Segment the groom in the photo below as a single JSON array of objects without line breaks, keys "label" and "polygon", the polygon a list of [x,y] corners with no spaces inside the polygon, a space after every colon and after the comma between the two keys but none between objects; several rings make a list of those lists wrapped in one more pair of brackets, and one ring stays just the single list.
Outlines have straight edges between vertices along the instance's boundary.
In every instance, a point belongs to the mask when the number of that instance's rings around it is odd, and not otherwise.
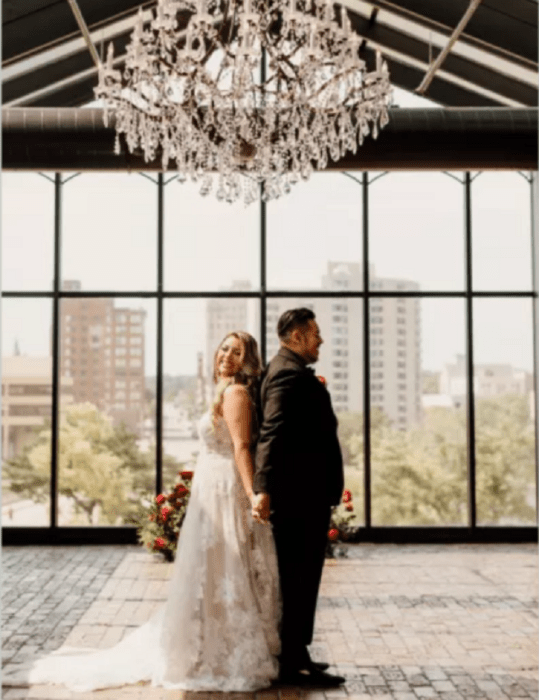
[{"label": "groom", "polygon": [[280,681],[292,685],[337,686],[345,682],[345,678],[327,673],[328,664],[312,662],[307,647],[312,641],[316,604],[324,562],[331,507],[340,503],[344,484],[342,456],[337,436],[337,423],[328,391],[307,365],[318,361],[319,347],[323,341],[313,312],[305,307],[285,311],[279,319],[277,329],[281,347],[264,371],[260,387],[259,417],[260,431],[256,451],[254,490],[258,495],[253,510],[254,519],[271,522],[276,546],[283,605],[281,629]]}]

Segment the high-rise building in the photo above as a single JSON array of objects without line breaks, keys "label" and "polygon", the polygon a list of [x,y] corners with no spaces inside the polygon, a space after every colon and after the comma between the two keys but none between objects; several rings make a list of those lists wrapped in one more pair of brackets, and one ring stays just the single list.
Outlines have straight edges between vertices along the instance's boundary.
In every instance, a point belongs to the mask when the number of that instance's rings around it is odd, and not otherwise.
[{"label": "high-rise building", "polygon": [[[73,397],[75,402],[89,402],[112,417],[116,424],[123,422],[133,431],[137,431],[143,419],[145,390],[144,367],[144,322],[146,312],[142,309],[116,307],[110,298],[85,298],[69,297],[63,299],[61,305],[60,345],[61,351],[60,373],[62,377],[70,377],[73,382]],[[65,281],[63,289],[80,291],[80,283],[76,281]]]},{"label": "high-rise building", "polygon": [[[371,406],[380,408],[389,418],[394,426],[400,429],[406,429],[422,419],[421,387],[421,324],[419,299],[411,297],[393,297],[389,296],[370,299],[370,357],[371,383],[370,392]],[[371,290],[376,291],[419,291],[419,283],[403,279],[376,277],[374,267],[370,267]]]},{"label": "high-rise building", "polygon": [[[421,419],[421,401],[420,309],[418,300],[404,297],[371,298],[370,308],[371,406],[380,408],[397,428],[406,429]],[[358,298],[321,298],[288,297],[268,299],[266,312],[266,344],[268,360],[276,354],[280,346],[276,328],[279,317],[287,309],[299,307],[311,308],[315,313],[324,341],[320,351],[320,358],[315,367],[316,373],[325,377],[332,395],[332,402],[336,412],[361,412],[363,407],[363,301]],[[211,362],[216,345],[229,330],[246,327],[247,305],[251,300],[235,298],[212,300],[211,310],[208,314],[208,346],[212,348]],[[328,262],[327,272],[322,278],[323,290],[340,291],[362,289],[362,269],[359,263]],[[373,267],[370,268],[371,289],[385,291],[413,291],[419,289],[419,284],[407,280],[377,278]]]}]

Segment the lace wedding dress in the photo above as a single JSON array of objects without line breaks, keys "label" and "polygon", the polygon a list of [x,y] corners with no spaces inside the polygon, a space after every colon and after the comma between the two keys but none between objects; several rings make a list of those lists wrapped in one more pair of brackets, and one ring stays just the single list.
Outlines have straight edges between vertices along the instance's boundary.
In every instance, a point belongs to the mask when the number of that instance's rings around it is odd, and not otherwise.
[{"label": "lace wedding dress", "polygon": [[280,603],[276,555],[270,526],[253,522],[250,512],[250,505],[234,462],[232,441],[223,418],[219,417],[214,430],[209,411],[199,420],[200,450],[195,470],[191,495],[180,537],[167,600],[151,619],[110,649],[86,651],[64,647],[17,673],[31,684],[51,683],[62,684],[75,691],[88,691],[148,681],[155,686],[197,691],[254,691],[268,686],[279,672],[276,657],[280,649],[278,630]]}]

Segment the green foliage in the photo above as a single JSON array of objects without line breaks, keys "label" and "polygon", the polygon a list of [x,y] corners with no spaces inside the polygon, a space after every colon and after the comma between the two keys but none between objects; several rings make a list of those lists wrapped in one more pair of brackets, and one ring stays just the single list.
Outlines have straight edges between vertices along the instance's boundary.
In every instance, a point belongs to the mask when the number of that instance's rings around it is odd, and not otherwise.
[{"label": "green foliage", "polygon": [[423,371],[422,376],[422,394],[436,394],[440,393],[440,373],[436,372]]},{"label": "green foliage", "polygon": [[[372,487],[373,523],[381,525],[408,525],[465,524],[466,480],[461,473],[461,467],[466,467],[466,433],[460,434],[461,445],[439,439],[441,434],[429,431],[429,426],[420,427],[406,432],[384,427],[372,446]],[[458,460],[459,455],[463,460],[463,466]],[[428,422],[434,417],[429,416]]]},{"label": "green foliage", "polygon": [[507,395],[496,399],[478,400],[476,406],[476,462],[478,509],[478,520],[484,524],[495,524],[502,518],[512,522],[527,522],[531,524],[535,522],[535,508],[529,505],[526,498],[531,486],[535,481],[535,432],[530,413],[528,397],[520,395]]},{"label": "green foliage", "polygon": [[[393,428],[388,418],[378,409],[372,409],[371,456],[373,523],[377,525],[465,525],[467,521],[467,419],[465,409],[450,409],[442,407],[426,408],[423,423],[405,432]],[[535,523],[535,509],[527,501],[535,476],[535,433],[529,410],[529,398],[524,395],[506,395],[476,401],[476,482],[478,523],[495,524],[502,522]],[[363,503],[363,426],[360,414],[339,414],[339,426],[345,460],[346,487],[351,491],[356,502]]]},{"label": "green foliage", "polygon": [[[433,407],[425,410],[423,423],[404,432],[393,428],[388,418],[376,407],[371,412],[371,458],[373,525],[465,525],[467,521],[467,422],[465,410]],[[116,426],[91,404],[72,405],[60,415],[59,466],[58,494],[72,498],[76,518],[88,523],[140,523],[147,515],[146,503],[154,502],[155,451],[142,452],[137,445],[137,438],[124,425]],[[535,433],[527,395],[505,395],[476,401],[476,478],[478,523],[535,523],[535,509],[529,502],[535,479]],[[35,442],[3,465],[3,478],[9,491],[43,504],[50,496],[51,427],[47,423],[36,433]],[[358,507],[353,511],[361,523],[363,517],[363,418],[361,413],[339,414],[339,437],[344,454],[346,485]],[[174,484],[178,470],[185,467],[170,456],[164,455],[163,484]]]},{"label": "green foliage", "polygon": [[[122,523],[134,523],[139,521],[142,497],[150,498],[155,486],[155,461],[154,452],[141,452],[136,443],[136,437],[123,425],[114,427],[109,418],[99,411],[90,403],[71,405],[60,416],[58,461],[59,469],[58,494],[72,499],[77,520],[82,516],[85,522],[93,525],[99,517],[99,522],[112,525]],[[15,458],[3,464],[3,477],[9,485],[10,491],[38,502],[45,502],[49,499],[50,484],[51,434],[50,427],[45,425],[37,435],[35,443],[27,447]],[[175,462],[174,469],[183,466]]]},{"label": "green foliage", "polygon": [[[354,466],[358,469],[363,470],[363,452],[364,436],[363,438],[364,427],[363,414],[356,412],[343,412],[338,414],[338,435],[343,455],[343,461],[345,466]],[[379,431],[384,427],[390,427],[390,421],[383,411],[377,407],[371,407],[371,441],[376,438]]]}]

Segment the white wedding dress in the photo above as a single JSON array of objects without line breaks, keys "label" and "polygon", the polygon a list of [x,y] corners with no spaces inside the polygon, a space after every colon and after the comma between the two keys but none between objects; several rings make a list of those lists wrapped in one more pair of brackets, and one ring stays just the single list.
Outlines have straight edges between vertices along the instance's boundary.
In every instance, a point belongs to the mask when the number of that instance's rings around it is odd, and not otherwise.
[{"label": "white wedding dress", "polygon": [[[86,651],[64,647],[24,668],[20,668],[16,676],[32,684],[56,683],[77,691],[88,691],[148,681],[154,686],[196,691],[254,691],[268,686],[278,673],[280,600],[276,554],[270,526],[254,522],[250,513],[250,505],[233,458],[233,445],[223,417],[219,417],[214,431],[209,411],[199,421],[200,449],[194,475],[191,495],[181,532],[167,600],[149,621],[128,635],[111,649]],[[4,674],[4,683],[15,677]]]}]

